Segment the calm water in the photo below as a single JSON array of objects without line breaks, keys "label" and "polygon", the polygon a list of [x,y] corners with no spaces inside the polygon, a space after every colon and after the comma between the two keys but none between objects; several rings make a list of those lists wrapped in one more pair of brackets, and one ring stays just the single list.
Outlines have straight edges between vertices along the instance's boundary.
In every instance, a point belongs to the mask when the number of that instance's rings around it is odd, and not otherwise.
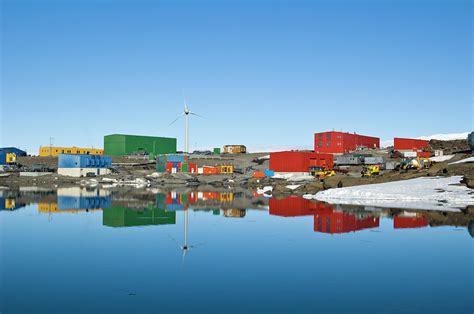
[{"label": "calm water", "polygon": [[80,313],[168,313],[173,312],[250,313],[409,313],[414,312],[473,313],[473,241],[467,226],[472,217],[463,213],[445,214],[371,208],[341,207],[308,201],[300,198],[270,199],[242,194],[209,192],[142,194],[76,189],[72,188],[56,192],[4,191],[0,198],[1,257],[0,313]]}]

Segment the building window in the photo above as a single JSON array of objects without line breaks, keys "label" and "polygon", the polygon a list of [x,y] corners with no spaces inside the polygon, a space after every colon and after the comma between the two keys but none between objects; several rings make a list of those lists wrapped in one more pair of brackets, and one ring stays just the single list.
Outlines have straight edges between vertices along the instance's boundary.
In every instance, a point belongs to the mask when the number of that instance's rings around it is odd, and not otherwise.
[{"label": "building window", "polygon": [[322,139],[323,138],[323,134],[321,133],[319,134],[318,135],[319,139]]},{"label": "building window", "polygon": [[326,142],[326,146],[329,147],[331,146],[331,142],[327,141],[329,142]]},{"label": "building window", "polygon": [[331,138],[331,134],[329,133],[328,134],[327,132],[326,137],[329,141]]},{"label": "building window", "polygon": [[322,142],[318,142],[318,147],[322,147]]}]

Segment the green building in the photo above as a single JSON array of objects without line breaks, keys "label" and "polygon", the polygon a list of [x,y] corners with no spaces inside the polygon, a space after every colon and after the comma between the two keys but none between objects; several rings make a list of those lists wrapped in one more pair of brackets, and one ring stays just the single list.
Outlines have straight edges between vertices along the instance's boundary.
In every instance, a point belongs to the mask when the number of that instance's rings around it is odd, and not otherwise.
[{"label": "green building", "polygon": [[157,225],[176,224],[176,212],[161,210],[156,208],[134,209],[116,206],[103,209],[103,225],[113,227],[145,226],[148,225]]},{"label": "green building", "polygon": [[164,154],[176,153],[177,143],[176,138],[155,137],[149,136],[141,136],[120,134],[104,135],[104,155],[116,156],[147,153],[153,159],[155,155]]}]

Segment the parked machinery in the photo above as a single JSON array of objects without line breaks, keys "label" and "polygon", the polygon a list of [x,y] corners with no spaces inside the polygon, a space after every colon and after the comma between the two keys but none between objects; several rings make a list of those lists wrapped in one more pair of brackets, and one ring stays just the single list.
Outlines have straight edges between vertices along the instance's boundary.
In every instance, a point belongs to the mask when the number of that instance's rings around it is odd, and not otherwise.
[{"label": "parked machinery", "polygon": [[427,169],[431,167],[432,163],[429,158],[416,157],[418,158],[408,159],[407,159],[401,162],[399,168],[399,170],[414,170]]},{"label": "parked machinery", "polygon": [[335,175],[335,171],[333,170],[329,170],[328,168],[324,168],[319,166],[313,166],[309,169],[311,175],[316,177],[320,179],[324,179],[324,178],[333,176]]},{"label": "parked machinery", "polygon": [[361,172],[363,178],[364,177],[369,177],[380,174],[380,165],[376,164],[375,165],[371,165],[365,166]]}]

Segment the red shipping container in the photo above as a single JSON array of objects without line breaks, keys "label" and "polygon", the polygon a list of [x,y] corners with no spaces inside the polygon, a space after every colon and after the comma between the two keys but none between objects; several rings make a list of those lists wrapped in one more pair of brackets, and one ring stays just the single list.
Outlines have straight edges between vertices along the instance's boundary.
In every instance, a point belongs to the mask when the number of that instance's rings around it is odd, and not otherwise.
[{"label": "red shipping container", "polygon": [[394,138],[394,150],[399,151],[420,151],[429,150],[429,141],[425,140],[416,139],[404,138]]},{"label": "red shipping container", "polygon": [[198,168],[196,163],[188,163],[188,173],[196,173],[199,171],[197,170]]},{"label": "red shipping container", "polygon": [[417,152],[417,157],[424,158],[430,158],[431,156],[431,152],[428,152],[425,151],[421,152]]},{"label": "red shipping container", "polygon": [[353,133],[339,132],[332,131],[330,132],[322,132],[314,134],[314,151],[320,153],[342,154],[356,150],[357,147],[376,148],[380,148],[380,139],[376,137],[366,136]]}]

